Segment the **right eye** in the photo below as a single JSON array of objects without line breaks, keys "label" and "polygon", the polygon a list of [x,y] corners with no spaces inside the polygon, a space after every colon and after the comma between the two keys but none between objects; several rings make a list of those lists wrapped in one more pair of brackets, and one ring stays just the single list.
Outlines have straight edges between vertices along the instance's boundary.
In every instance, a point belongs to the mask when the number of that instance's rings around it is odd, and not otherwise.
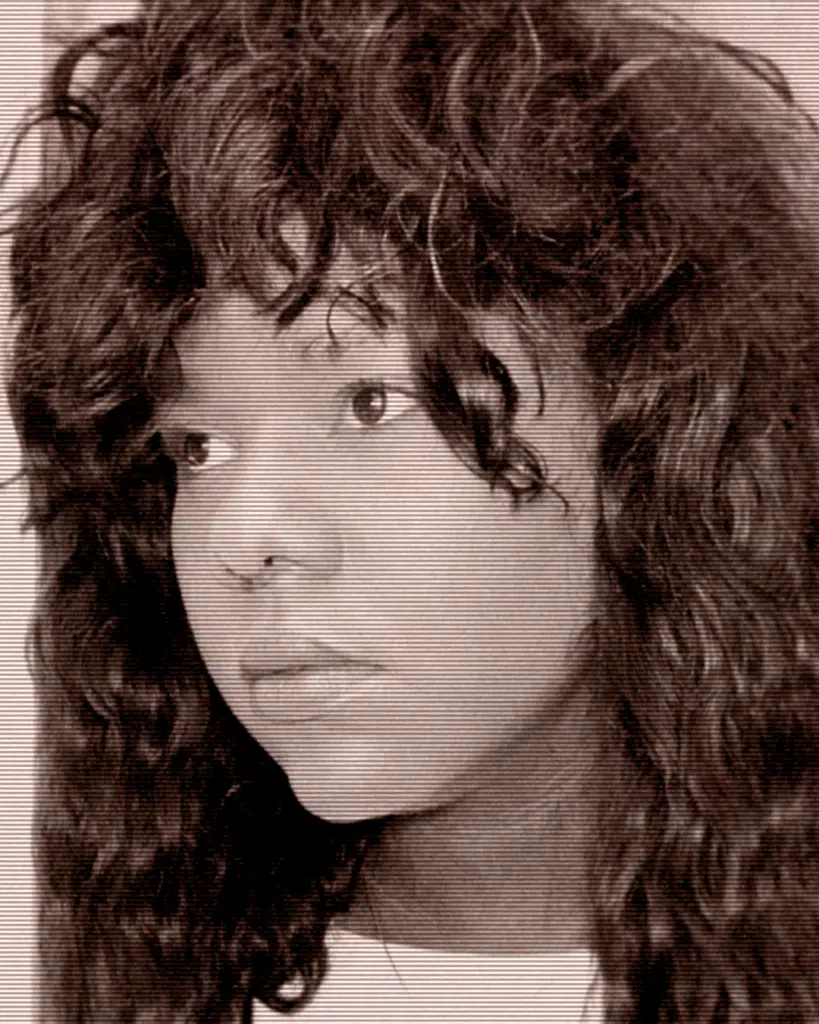
[{"label": "right eye", "polygon": [[200,473],[220,466],[231,460],[235,453],[234,447],[222,438],[204,431],[194,431],[184,433],[180,436],[178,443],[174,445],[176,460],[180,462],[192,473]]}]

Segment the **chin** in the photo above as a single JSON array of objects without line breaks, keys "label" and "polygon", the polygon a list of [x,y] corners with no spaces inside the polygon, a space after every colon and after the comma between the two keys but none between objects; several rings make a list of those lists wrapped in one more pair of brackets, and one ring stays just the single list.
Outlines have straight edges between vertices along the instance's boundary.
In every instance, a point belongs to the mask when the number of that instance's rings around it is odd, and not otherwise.
[{"label": "chin", "polygon": [[427,809],[427,805],[423,800],[412,799],[409,795],[361,784],[344,786],[342,778],[336,785],[327,784],[326,780],[289,777],[291,788],[300,805],[312,815],[332,824],[350,824],[392,816],[403,816]]},{"label": "chin", "polygon": [[315,817],[332,824],[352,824],[380,818],[397,813],[393,804],[385,802],[380,803],[363,799],[341,799],[330,794],[323,794],[318,797],[294,790],[296,798],[304,809]]}]

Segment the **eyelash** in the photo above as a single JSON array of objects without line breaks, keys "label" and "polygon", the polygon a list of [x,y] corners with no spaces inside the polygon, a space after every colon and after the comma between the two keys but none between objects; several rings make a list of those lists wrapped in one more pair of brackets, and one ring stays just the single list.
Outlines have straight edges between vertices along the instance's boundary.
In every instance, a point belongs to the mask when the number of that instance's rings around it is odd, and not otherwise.
[{"label": "eyelash", "polygon": [[[364,434],[379,429],[400,418],[417,407],[417,400],[413,393],[403,388],[391,385],[380,379],[361,379],[353,382],[344,389],[343,394],[342,412],[337,418],[337,425],[343,418],[344,412],[351,409],[355,398],[367,392],[376,393],[380,391],[382,397],[382,414],[387,405],[390,396],[401,395],[410,403],[408,407],[387,419],[369,423],[358,421],[359,425],[353,428],[354,433]],[[218,467],[228,461],[233,456],[229,452],[212,466],[195,465],[191,460],[188,450],[189,443],[195,440],[208,448],[215,443],[233,449],[235,445],[209,430],[187,430],[183,428],[177,431],[172,429],[163,436],[169,452],[176,462],[182,464],[188,472],[196,475]]]}]

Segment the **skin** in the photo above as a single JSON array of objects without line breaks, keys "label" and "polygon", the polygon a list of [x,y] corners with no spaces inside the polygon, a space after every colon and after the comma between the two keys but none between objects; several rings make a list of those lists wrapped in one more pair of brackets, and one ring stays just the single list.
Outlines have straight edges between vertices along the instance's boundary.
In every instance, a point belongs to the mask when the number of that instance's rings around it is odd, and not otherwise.
[{"label": "skin", "polygon": [[[163,428],[177,451],[180,474],[171,536],[177,575],[190,624],[212,677],[237,718],[283,768],[298,799],[312,813],[334,823],[395,816],[367,864],[346,927],[411,945],[493,953],[521,953],[570,948],[585,941],[586,903],[582,866],[593,814],[597,757],[593,711],[579,676],[582,632],[593,616],[596,571],[592,540],[597,516],[594,419],[576,366],[557,358],[547,371],[545,412],[539,417],[536,379],[507,321],[487,316],[484,335],[522,389],[517,431],[538,448],[569,508],[551,492],[514,512],[505,492],[491,490],[455,457],[411,394],[408,345],[399,314],[383,333],[342,306],[331,319],[345,353],[335,357],[327,345],[328,298],[320,298],[283,331],[244,294],[213,290],[177,342],[187,390],[166,413]],[[240,668],[247,655],[274,649],[281,638],[322,642],[353,658],[382,665],[382,672],[346,705],[310,722],[282,722],[266,709]],[[362,424],[361,379],[379,378],[392,388],[378,423]],[[358,270],[342,257],[332,273],[332,285],[354,283]],[[274,570],[257,586],[240,585],[271,556]]]}]

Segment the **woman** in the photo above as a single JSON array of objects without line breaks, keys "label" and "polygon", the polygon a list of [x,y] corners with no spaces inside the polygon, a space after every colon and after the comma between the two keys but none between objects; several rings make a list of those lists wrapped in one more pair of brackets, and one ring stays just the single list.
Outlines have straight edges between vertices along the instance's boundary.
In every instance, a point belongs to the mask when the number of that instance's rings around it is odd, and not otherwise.
[{"label": "woman", "polygon": [[816,359],[815,236],[803,180],[815,163],[815,142],[772,71],[686,30],[632,13],[575,4],[270,5],[150,3],[141,18],[100,38],[94,90],[71,95],[80,47],[57,65],[49,101],[64,139],[16,225],[14,271],[20,328],[10,387],[45,562],[35,631],[42,712],[39,834],[47,1020],[232,1020],[259,999],[276,1009],[309,1003],[323,978],[328,927],[402,945],[495,958],[594,953],[607,1020],[809,1020],[815,1015],[814,792]]}]

